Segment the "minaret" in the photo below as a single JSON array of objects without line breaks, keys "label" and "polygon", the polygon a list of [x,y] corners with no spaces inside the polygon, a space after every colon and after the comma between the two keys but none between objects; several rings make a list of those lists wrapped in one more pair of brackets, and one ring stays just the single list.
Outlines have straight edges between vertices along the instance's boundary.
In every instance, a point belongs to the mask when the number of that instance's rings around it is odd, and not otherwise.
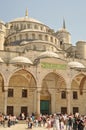
[{"label": "minaret", "polygon": [[65,49],[67,48],[67,44],[68,46],[69,47],[68,43],[69,44],[71,44],[71,34],[67,31],[65,23],[65,19],[63,17],[63,21],[62,28],[60,29],[56,32],[56,36],[58,39],[60,44],[60,48]]},{"label": "minaret", "polygon": [[28,17],[28,9],[26,9],[25,16],[27,19]]},{"label": "minaret", "polygon": [[65,20],[63,17],[63,29],[66,29]]}]

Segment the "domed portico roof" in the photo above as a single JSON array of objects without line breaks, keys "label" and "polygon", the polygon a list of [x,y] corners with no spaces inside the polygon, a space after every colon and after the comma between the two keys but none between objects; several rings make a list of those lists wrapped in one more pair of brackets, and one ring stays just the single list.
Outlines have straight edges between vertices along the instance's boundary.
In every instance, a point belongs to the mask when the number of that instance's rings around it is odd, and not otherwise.
[{"label": "domed portico roof", "polygon": [[49,51],[46,51],[42,53],[37,57],[41,59],[42,58],[60,58],[59,55],[53,52]]},{"label": "domed portico roof", "polygon": [[15,64],[33,64],[30,59],[27,58],[22,56],[16,56],[18,57],[14,57],[10,62],[10,63]]},{"label": "domed portico roof", "polygon": [[68,65],[70,68],[85,68],[85,67],[82,63],[75,61],[71,61],[73,62],[69,62]]},{"label": "domed portico roof", "polygon": [[33,64],[38,64],[40,60],[40,59],[47,58],[55,58],[60,59],[59,55],[53,52],[49,51],[46,51],[42,53],[34,60]]}]

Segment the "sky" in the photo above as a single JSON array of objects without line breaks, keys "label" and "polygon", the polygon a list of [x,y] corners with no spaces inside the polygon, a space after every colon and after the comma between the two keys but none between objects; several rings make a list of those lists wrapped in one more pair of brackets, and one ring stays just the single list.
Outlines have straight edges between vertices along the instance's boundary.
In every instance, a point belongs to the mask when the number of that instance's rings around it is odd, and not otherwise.
[{"label": "sky", "polygon": [[81,41],[82,40],[86,41],[86,0],[0,0],[0,20],[4,21],[6,23],[11,21],[12,20],[16,18],[23,17],[25,16],[25,12],[27,8],[28,9],[29,17],[30,17],[42,22],[44,24],[48,26],[56,31],[57,31],[62,28],[63,23],[63,19],[65,19],[66,29],[70,32],[71,36],[71,42],[74,46],[75,45],[77,41]]}]

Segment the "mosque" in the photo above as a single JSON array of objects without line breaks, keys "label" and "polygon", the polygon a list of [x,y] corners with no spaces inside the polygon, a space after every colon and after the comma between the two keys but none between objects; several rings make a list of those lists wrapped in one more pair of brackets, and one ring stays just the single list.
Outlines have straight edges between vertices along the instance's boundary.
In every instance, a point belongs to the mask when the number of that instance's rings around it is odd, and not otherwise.
[{"label": "mosque", "polygon": [[37,115],[41,113],[43,114],[48,113],[48,114],[55,113],[69,113],[67,114],[79,112],[81,114],[86,114],[86,99],[85,101],[86,95],[86,41],[77,41],[74,47],[71,42],[71,35],[68,31],[65,24],[65,19],[63,22],[62,28],[57,30],[56,32],[52,29],[46,25],[39,21],[33,18],[29,17],[27,8],[24,17],[17,18],[7,23],[0,21],[0,105],[0,112],[7,114],[13,114],[18,116],[22,112],[26,114],[36,113]]}]

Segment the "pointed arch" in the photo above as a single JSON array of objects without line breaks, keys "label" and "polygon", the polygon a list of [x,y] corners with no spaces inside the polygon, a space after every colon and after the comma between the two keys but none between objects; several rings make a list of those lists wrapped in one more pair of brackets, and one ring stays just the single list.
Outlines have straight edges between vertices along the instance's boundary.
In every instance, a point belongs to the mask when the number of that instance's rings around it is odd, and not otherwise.
[{"label": "pointed arch", "polygon": [[22,69],[20,70],[19,70],[12,74],[9,80],[9,87],[21,87],[19,86],[24,87],[25,86],[26,87],[30,87],[31,90],[31,88],[34,89],[35,88],[36,89],[37,84],[35,79],[33,75],[29,72],[26,70]]},{"label": "pointed arch", "polygon": [[83,92],[84,86],[86,80],[86,76],[84,76],[81,81],[80,84],[79,89],[80,87],[80,93],[82,96]]}]

